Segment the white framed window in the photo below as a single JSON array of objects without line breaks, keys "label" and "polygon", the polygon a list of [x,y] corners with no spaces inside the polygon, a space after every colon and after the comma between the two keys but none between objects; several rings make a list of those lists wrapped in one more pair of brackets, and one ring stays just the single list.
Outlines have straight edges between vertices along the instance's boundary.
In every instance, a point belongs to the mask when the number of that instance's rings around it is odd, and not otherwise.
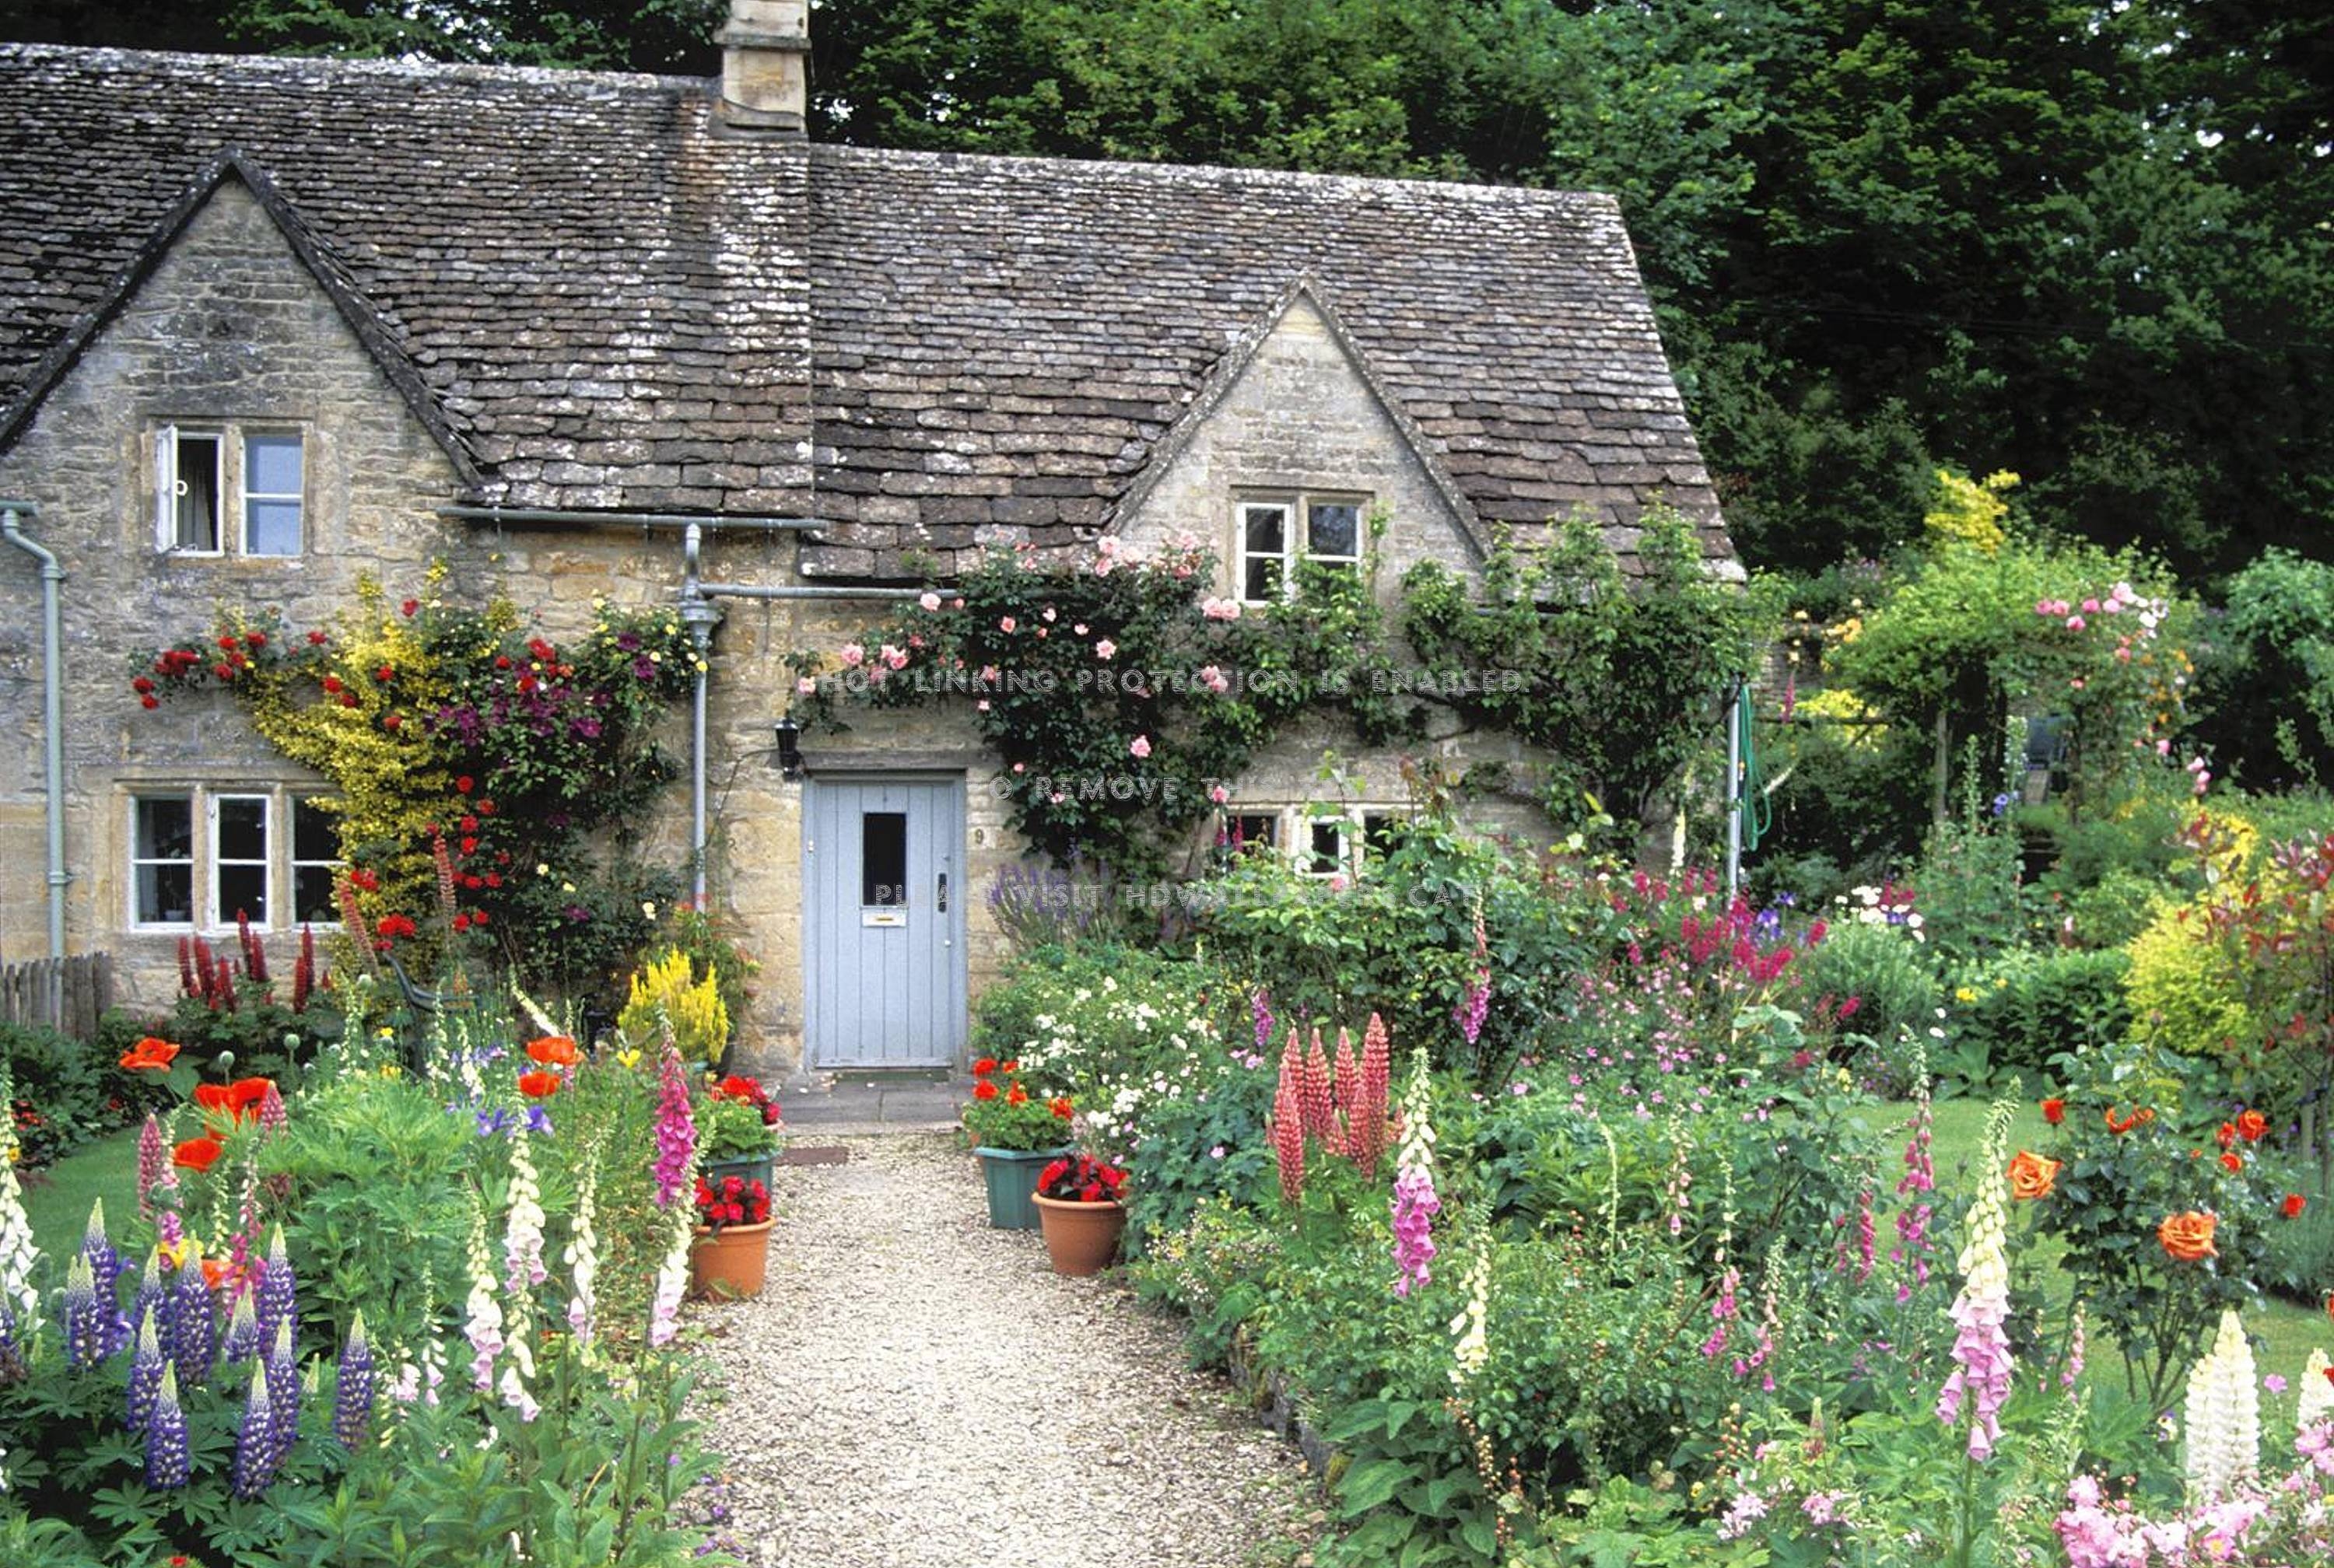
[{"label": "white framed window", "polygon": [[144,927],[192,926],[194,919],[195,858],[194,799],[191,792],[132,797],[130,846],[131,924]]},{"label": "white framed window", "polygon": [[1390,848],[1394,833],[1410,814],[1406,807],[1378,803],[1314,803],[1275,809],[1253,809],[1227,815],[1222,829],[1224,847],[1239,852],[1286,853],[1300,874],[1325,879],[1337,875],[1360,876]]},{"label": "white framed window", "polygon": [[158,550],[180,555],[280,557],[298,556],[305,546],[305,437],[296,429],[246,428],[234,424],[202,427],[169,424],[155,434],[155,527]]},{"label": "white framed window", "polygon": [[317,926],[338,926],[340,917],[335,896],[335,880],[344,862],[340,859],[336,822],[312,797],[294,796],[291,803],[290,913],[293,923]]},{"label": "white framed window", "polygon": [[129,922],[131,929],[223,930],[235,927],[239,913],[258,931],[338,926],[333,880],[340,867],[336,824],[313,797],[283,786],[224,784],[159,789],[141,787],[129,797]]},{"label": "white framed window", "polygon": [[271,800],[267,795],[216,794],[209,797],[209,925],[222,928],[246,918],[256,929],[270,928]]},{"label": "white framed window", "polygon": [[1298,560],[1323,563],[1358,573],[1362,561],[1366,496],[1300,494],[1251,495],[1239,500],[1234,508],[1236,592],[1244,603],[1265,603],[1285,598],[1293,591]]}]

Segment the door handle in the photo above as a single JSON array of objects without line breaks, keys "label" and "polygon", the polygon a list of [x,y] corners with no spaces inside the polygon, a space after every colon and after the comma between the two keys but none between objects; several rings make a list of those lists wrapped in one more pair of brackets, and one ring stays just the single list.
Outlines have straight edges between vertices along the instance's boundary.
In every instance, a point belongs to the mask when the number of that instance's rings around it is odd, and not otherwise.
[{"label": "door handle", "polygon": [[948,911],[949,886],[948,874],[943,871],[937,875],[937,896],[936,899],[937,912],[944,913]]}]

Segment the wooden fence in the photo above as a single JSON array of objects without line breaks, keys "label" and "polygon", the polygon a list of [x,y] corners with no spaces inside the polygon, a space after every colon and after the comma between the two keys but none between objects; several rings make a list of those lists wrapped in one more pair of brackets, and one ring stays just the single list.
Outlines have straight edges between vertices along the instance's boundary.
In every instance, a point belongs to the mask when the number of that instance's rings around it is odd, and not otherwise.
[{"label": "wooden fence", "polygon": [[43,1024],[85,1042],[95,1039],[99,1018],[113,1001],[111,955],[100,953],[66,958],[32,960],[0,966],[0,1022],[14,1024]]}]

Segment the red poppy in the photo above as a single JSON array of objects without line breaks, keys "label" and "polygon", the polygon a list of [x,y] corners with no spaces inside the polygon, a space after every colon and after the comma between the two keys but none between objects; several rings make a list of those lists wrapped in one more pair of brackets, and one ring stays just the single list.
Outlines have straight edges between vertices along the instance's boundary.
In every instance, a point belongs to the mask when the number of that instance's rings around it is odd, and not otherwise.
[{"label": "red poppy", "polygon": [[178,1045],[150,1034],[139,1040],[130,1052],[121,1056],[120,1064],[122,1068],[134,1071],[165,1071],[181,1049]]},{"label": "red poppy", "polygon": [[2281,1207],[2281,1212],[2286,1218],[2291,1219],[2299,1217],[2306,1207],[2306,1199],[2303,1195],[2297,1193],[2290,1193],[2284,1198]]},{"label": "red poppy", "polygon": [[547,1098],[559,1091],[563,1083],[560,1074],[554,1072],[538,1070],[521,1074],[517,1080],[517,1085],[523,1093],[532,1098]]},{"label": "red poppy", "polygon": [[535,1039],[526,1044],[526,1052],[530,1060],[545,1066],[573,1066],[579,1061],[579,1052],[575,1042],[569,1036],[553,1035]]},{"label": "red poppy", "polygon": [[2264,1115],[2256,1110],[2248,1109],[2238,1116],[2235,1125],[2239,1136],[2247,1141],[2258,1141],[2265,1136],[2270,1127]]},{"label": "red poppy", "polygon": [[981,1078],[973,1085],[973,1094],[976,1099],[984,1101],[992,1101],[998,1097],[998,1092],[995,1083],[987,1078]]},{"label": "red poppy", "polygon": [[173,1149],[173,1165],[198,1172],[207,1171],[224,1151],[224,1146],[217,1140],[204,1136],[179,1142]]},{"label": "red poppy", "polygon": [[2063,1098],[2054,1097],[2041,1100],[2040,1109],[2047,1123],[2054,1126],[2062,1124],[2065,1119],[2065,1102]]}]

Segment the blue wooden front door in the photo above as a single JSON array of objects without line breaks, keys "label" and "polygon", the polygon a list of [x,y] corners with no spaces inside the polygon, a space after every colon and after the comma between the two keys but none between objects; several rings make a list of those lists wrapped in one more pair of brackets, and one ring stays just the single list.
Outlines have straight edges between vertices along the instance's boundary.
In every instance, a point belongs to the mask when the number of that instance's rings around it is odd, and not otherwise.
[{"label": "blue wooden front door", "polygon": [[820,1070],[953,1065],[961,1058],[966,1037],[965,890],[961,871],[965,796],[962,778],[845,778],[806,782],[804,851],[805,1015],[808,1065]]}]

